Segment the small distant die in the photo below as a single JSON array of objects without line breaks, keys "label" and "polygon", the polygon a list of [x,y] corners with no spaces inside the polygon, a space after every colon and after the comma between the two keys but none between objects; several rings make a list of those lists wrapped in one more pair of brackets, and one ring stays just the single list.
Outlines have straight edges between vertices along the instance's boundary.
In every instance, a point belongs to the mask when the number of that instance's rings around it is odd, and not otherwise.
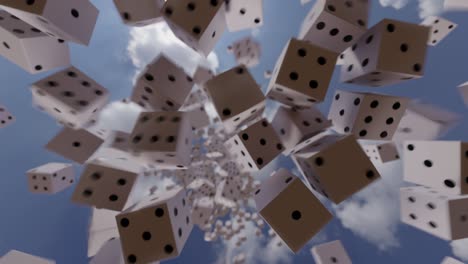
[{"label": "small distant die", "polygon": [[311,251],[314,259],[317,264],[333,264],[337,263],[342,264],[352,264],[351,260],[345,249],[342,243],[338,239],[334,241],[317,245],[312,248]]},{"label": "small distant die", "polygon": [[370,160],[374,162],[385,163],[392,161],[394,161],[400,159],[400,157],[398,153],[398,150],[394,143],[390,142],[388,143],[379,144],[373,145],[367,145],[363,146],[363,148],[370,159]]},{"label": "small distant die", "polygon": [[230,0],[226,5],[226,21],[227,27],[230,32],[234,32],[247,29],[252,29],[257,28],[263,25],[263,0]]},{"label": "small distant die", "polygon": [[62,191],[72,185],[75,181],[75,177],[73,168],[71,164],[57,163],[49,163],[30,170],[27,173],[29,189],[32,193],[44,193],[53,194]]},{"label": "small distant die", "polygon": [[431,27],[431,31],[429,40],[427,44],[433,46],[434,46],[438,45],[441,41],[447,37],[449,33],[455,29],[458,25],[452,22],[441,17],[433,16],[429,16],[420,24],[423,25]]},{"label": "small distant die", "polygon": [[0,105],[0,128],[3,128],[9,125],[15,121],[15,119],[14,117],[4,106]]},{"label": "small distant die", "polygon": [[465,83],[464,83],[458,86],[459,91],[462,97],[462,98],[468,108],[468,82],[467,82]]},{"label": "small distant die", "polygon": [[250,37],[246,37],[233,43],[232,45],[228,46],[228,51],[233,53],[238,64],[242,64],[249,68],[258,65],[260,61],[261,49],[260,44],[254,40]]},{"label": "small distant die", "polygon": [[5,11],[0,10],[0,34],[3,44],[0,48],[0,55],[12,62],[31,74],[35,74],[61,67],[66,67],[70,65],[70,53],[68,44],[44,33]]},{"label": "small distant die", "polygon": [[161,10],[166,0],[146,0],[135,2],[132,0],[113,0],[114,3],[121,16],[122,19],[125,24],[133,26],[144,26],[152,24],[163,21]]}]

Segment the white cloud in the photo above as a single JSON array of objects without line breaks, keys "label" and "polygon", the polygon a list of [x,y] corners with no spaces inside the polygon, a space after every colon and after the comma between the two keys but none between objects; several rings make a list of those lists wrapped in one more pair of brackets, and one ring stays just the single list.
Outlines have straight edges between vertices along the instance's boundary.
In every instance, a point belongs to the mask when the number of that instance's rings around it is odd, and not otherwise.
[{"label": "white cloud", "polygon": [[429,16],[438,15],[442,13],[443,12],[444,4],[444,0],[418,0],[419,2],[419,14],[420,18],[425,18]]},{"label": "white cloud", "polygon": [[219,64],[217,55],[213,52],[206,58],[196,52],[187,46],[175,36],[165,22],[161,22],[144,27],[135,27],[130,32],[130,39],[127,47],[127,51],[130,58],[135,67],[140,70],[153,60],[158,54],[163,53],[183,68],[189,74],[193,74],[195,71],[198,65],[202,65],[215,71]]},{"label": "white cloud", "polygon": [[344,202],[338,206],[334,206],[337,218],[341,220],[343,226],[364,239],[374,244],[381,250],[386,250],[400,246],[396,235],[397,227],[400,222],[399,189],[403,184],[401,162],[394,162],[387,165],[383,165],[380,171],[382,179],[357,194],[352,198]]},{"label": "white cloud", "polygon": [[397,9],[397,10],[402,8],[407,5],[408,1],[409,0],[379,0],[380,4],[384,7],[391,7]]},{"label": "white cloud", "polygon": [[132,102],[125,103],[120,101],[116,101],[109,104],[101,111],[97,125],[99,127],[103,128],[107,130],[117,130],[129,133],[132,130],[138,116],[142,109],[140,106]]},{"label": "white cloud", "polygon": [[452,248],[453,254],[462,260],[466,262],[468,262],[468,239],[459,239],[461,240],[456,240],[451,242],[451,244],[450,244]]}]

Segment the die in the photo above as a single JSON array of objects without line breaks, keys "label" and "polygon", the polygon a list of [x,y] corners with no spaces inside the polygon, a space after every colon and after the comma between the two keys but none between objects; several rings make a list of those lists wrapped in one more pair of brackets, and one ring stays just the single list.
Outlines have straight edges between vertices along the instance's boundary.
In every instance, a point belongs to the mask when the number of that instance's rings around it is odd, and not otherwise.
[{"label": "die", "polygon": [[114,160],[96,159],[87,163],[73,194],[72,201],[81,204],[88,205],[115,211],[121,211],[133,202],[131,196],[134,195],[133,191],[138,180],[138,177],[142,170],[141,166],[132,162],[121,160]]},{"label": "die", "polygon": [[140,74],[134,87],[131,98],[132,101],[149,110],[163,110],[165,111],[178,110],[182,105],[189,94],[194,84],[192,78],[185,73],[183,69],[178,66],[164,55],[159,55],[149,64],[145,68]]},{"label": "die", "polygon": [[466,1],[462,0],[444,0],[443,5],[444,12],[445,11],[468,11],[468,4]]},{"label": "die", "polygon": [[381,163],[386,163],[392,161],[394,161],[400,159],[397,148],[393,142],[389,142],[387,143],[377,144],[371,145],[367,145],[363,146],[363,148],[366,153],[371,161]]},{"label": "die", "polygon": [[342,244],[340,240],[336,240],[326,243],[317,245],[312,248],[311,252],[316,263],[319,264],[331,264],[335,263],[346,264],[352,264],[350,258]]},{"label": "die", "polygon": [[139,27],[148,25],[163,21],[161,10],[166,0],[146,0],[140,1],[136,3],[131,0],[113,0],[114,3],[124,23],[128,25],[135,26]]},{"label": "die", "polygon": [[464,264],[464,263],[453,258],[449,257],[445,257],[441,263],[442,264]]},{"label": "die", "polygon": [[190,155],[192,147],[192,143],[193,135],[190,121],[187,114],[184,112],[170,111],[172,112],[143,112],[139,114],[138,120],[133,129],[130,136],[130,148],[136,156],[140,158],[143,162],[156,164],[159,168],[174,169],[185,169],[190,163]]},{"label": "die", "polygon": [[71,186],[75,182],[74,172],[73,168],[71,164],[59,163],[48,163],[38,167],[28,170],[26,174],[27,174],[29,190],[33,193],[45,193],[52,194],[60,192]]},{"label": "die", "polygon": [[53,264],[57,263],[55,261],[39,257],[22,252],[15,250],[11,250],[6,254],[0,258],[0,264],[11,264],[20,263],[49,264]]},{"label": "die", "polygon": [[225,14],[225,8],[224,1],[218,0],[212,0],[208,1],[196,0],[189,2],[182,0],[167,0],[163,8],[163,14],[167,23],[175,35],[188,46],[206,57],[213,50],[216,44],[223,34],[226,27]]},{"label": "die", "polygon": [[452,194],[468,194],[468,143],[457,141],[404,141],[403,159],[404,179],[407,181],[433,188],[441,193]]},{"label": "die", "polygon": [[212,71],[212,70],[202,66],[198,66],[194,74],[194,75],[193,79],[196,84],[202,86],[205,82],[209,80],[215,76],[215,72]]},{"label": "die", "polygon": [[240,180],[233,177],[228,177],[231,179],[221,180],[216,187],[216,193],[214,201],[217,205],[221,205],[230,208],[238,206],[238,203],[242,200],[241,194],[242,196],[241,187],[242,184]]},{"label": "die", "polygon": [[210,118],[207,113],[205,109],[205,107],[201,106],[201,107],[193,109],[194,110],[187,111],[188,116],[191,122],[192,128],[195,129],[202,129],[206,127],[211,124]]},{"label": "die", "polygon": [[389,19],[385,19],[380,22],[371,28],[352,46],[347,49],[344,53],[344,61],[341,67],[340,80],[343,82],[366,86],[377,87],[400,83],[409,80],[423,77],[427,47],[427,43],[429,39],[429,27]]},{"label": "die", "polygon": [[332,219],[332,215],[320,202],[304,184],[299,178],[284,169],[280,169],[263,182],[254,195],[255,204],[258,212],[285,243],[293,252],[297,252],[317,233]]},{"label": "die", "polygon": [[65,127],[53,138],[46,144],[46,149],[59,155],[65,158],[76,162],[82,164],[92,156],[101,146],[104,142],[105,137],[106,137],[104,132],[87,129],[80,129],[76,130],[69,128]]},{"label": "die", "polygon": [[211,229],[209,224],[213,221],[213,213],[215,209],[215,205],[213,200],[210,198],[206,197],[202,197],[195,200],[194,201],[192,206],[192,210],[191,217],[194,225],[196,225],[202,230],[207,231]]},{"label": "die", "polygon": [[82,0],[71,2],[56,0],[28,1],[6,0],[1,0],[0,5],[2,9],[26,22],[32,26],[49,35],[63,40],[75,42],[84,45],[88,45],[92,36],[96,23],[99,11],[89,0]]},{"label": "die", "polygon": [[340,53],[357,41],[362,34],[366,31],[370,6],[369,0],[357,1],[325,0],[318,0],[313,7],[304,20],[301,27],[299,35],[299,39],[305,40],[310,42],[317,46],[331,50],[337,53]]},{"label": "die", "polygon": [[99,264],[108,263],[121,264],[125,264],[125,261],[123,259],[122,252],[120,244],[120,239],[116,238],[106,241],[105,243],[100,249],[94,257],[90,260],[89,264]]},{"label": "die", "polygon": [[441,194],[433,190],[421,186],[417,187],[413,187],[400,188],[401,218],[402,222],[435,236],[445,240],[452,240],[468,238],[468,223],[467,219],[468,215],[468,196],[446,195]]},{"label": "die", "polygon": [[434,16],[430,16],[425,18],[421,25],[430,26],[431,28],[429,40],[427,44],[432,46],[436,46],[437,45],[451,33],[458,25],[452,22],[441,17]]},{"label": "die", "polygon": [[236,41],[231,45],[227,48],[234,54],[236,60],[239,65],[244,65],[247,67],[253,67],[259,64],[260,60],[261,51],[260,44],[254,40],[250,37],[246,37],[237,41]]},{"label": "die", "polygon": [[119,237],[117,225],[115,221],[115,216],[120,212],[103,209],[99,209],[93,208],[89,226],[88,231],[88,247],[87,256],[91,257],[95,256],[106,243],[111,240]]},{"label": "die", "polygon": [[31,90],[33,97],[33,103],[58,121],[71,128],[75,129],[79,129],[89,125],[92,120],[107,103],[109,96],[108,90],[86,75],[75,67],[69,67],[50,76],[40,80],[31,85]]},{"label": "die", "polygon": [[158,196],[152,196],[147,198],[120,214],[116,216],[124,257],[127,264],[132,263],[147,263],[160,260],[166,260],[180,255],[189,236],[193,228],[193,224],[191,220],[190,207],[186,201],[185,190],[178,188],[171,191],[165,192]]},{"label": "die", "polygon": [[15,118],[4,106],[0,105],[0,128],[3,128],[10,125],[11,124],[15,121]]},{"label": "die", "polygon": [[232,132],[245,121],[254,117],[261,116],[265,107],[265,98],[260,87],[256,82],[252,76],[244,66],[238,66],[222,73],[213,78],[205,83],[204,90],[212,102],[219,117],[225,129],[228,133]]},{"label": "die", "polygon": [[225,144],[232,156],[236,159],[240,166],[245,171],[256,171],[260,170],[266,166],[278,156],[284,149],[278,136],[273,128],[266,119],[262,119],[236,134],[231,138],[227,140]]},{"label": "die", "polygon": [[464,83],[458,86],[458,88],[463,100],[464,101],[466,106],[468,107],[468,82],[467,82],[465,83]]},{"label": "die", "polygon": [[313,106],[311,108],[302,110],[291,109],[281,106],[280,106],[274,116],[271,124],[279,138],[284,148],[283,154],[288,155],[303,147],[306,144],[310,143],[309,139],[328,128],[332,125],[331,121],[326,119],[322,113],[317,108]]},{"label": "die", "polygon": [[47,35],[36,28],[31,26],[5,11],[0,10],[0,35],[3,41],[0,50],[0,55],[30,73],[35,74],[62,67],[66,67],[70,65],[70,54],[68,46],[64,41],[59,41],[55,38]]},{"label": "die", "polygon": [[334,130],[339,133],[352,134],[360,139],[377,140],[388,140],[392,138],[404,113],[409,100],[408,98],[387,95],[374,93],[366,93],[337,90],[335,94],[334,99],[330,107],[328,118],[332,120]]},{"label": "die", "polygon": [[314,103],[324,101],[333,72],[338,54],[316,46],[306,41],[297,40],[293,38],[286,45],[276,64],[272,77],[268,86],[267,97],[281,103],[289,106],[306,108],[311,107]]},{"label": "die", "polygon": [[230,0],[226,5],[226,15],[225,13],[227,27],[230,32],[234,32],[243,30],[248,29],[252,29],[260,27],[263,25],[263,0]]},{"label": "die", "polygon": [[347,136],[320,134],[312,139],[312,143],[306,146],[294,154],[293,159],[299,170],[304,176],[311,188],[327,198],[336,204],[340,203],[354,194],[365,188],[374,182],[380,179],[380,175],[352,134]]}]

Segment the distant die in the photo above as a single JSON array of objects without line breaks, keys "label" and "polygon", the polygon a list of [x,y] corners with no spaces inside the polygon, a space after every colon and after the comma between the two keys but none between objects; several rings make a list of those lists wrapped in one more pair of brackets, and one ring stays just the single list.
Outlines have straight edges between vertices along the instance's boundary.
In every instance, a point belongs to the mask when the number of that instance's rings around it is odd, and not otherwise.
[{"label": "distant die", "polygon": [[277,157],[284,149],[278,136],[273,128],[266,119],[262,119],[243,130],[226,141],[225,145],[227,146],[232,156],[235,157],[244,170],[251,171],[259,171]]},{"label": "distant die", "polygon": [[459,91],[462,97],[462,98],[468,108],[468,82],[467,82],[465,83],[464,83],[458,86]]},{"label": "distant die", "polygon": [[52,0],[32,1],[0,0],[0,5],[2,9],[26,22],[32,26],[49,35],[63,40],[70,41],[85,45],[88,45],[92,36],[96,23],[99,11],[89,0],[68,1]]},{"label": "distant die", "polygon": [[316,263],[319,264],[332,264],[336,263],[343,264],[352,264],[351,260],[345,249],[342,243],[338,239],[334,241],[317,245],[312,248],[311,252]]},{"label": "distant die", "polygon": [[222,122],[225,128],[228,132],[232,132],[244,122],[257,116],[261,116],[265,107],[265,98],[260,87],[245,66],[238,66],[222,73],[205,83],[204,90],[213,103],[216,111]]},{"label": "distant die", "polygon": [[4,11],[0,11],[0,35],[4,44],[0,48],[0,55],[12,62],[31,74],[41,73],[50,70],[61,67],[65,67],[70,65],[70,53],[67,42],[59,41],[55,38],[48,35],[35,28]]},{"label": "distant die", "polygon": [[400,157],[398,153],[398,149],[397,148],[393,142],[389,142],[387,143],[371,145],[367,145],[363,146],[363,148],[370,159],[370,160],[374,162],[385,163],[392,161],[398,160]]},{"label": "distant die", "polygon": [[252,29],[257,28],[263,25],[263,0],[230,0],[226,5],[226,19],[227,27],[230,32],[234,32],[247,29]]},{"label": "distant die", "polygon": [[284,169],[280,169],[270,177],[263,181],[260,187],[255,191],[254,197],[257,211],[293,252],[297,252],[316,234],[333,218],[330,213],[304,184],[299,178]]},{"label": "distant die", "polygon": [[352,91],[337,90],[330,108],[328,118],[332,120],[335,130],[340,133],[353,134],[360,139],[377,140],[390,140],[395,132],[408,104],[409,99],[403,97],[399,97],[381,94],[371,93],[352,92]]},{"label": "distant die", "polygon": [[0,259],[0,264],[27,264],[25,263],[32,264],[55,264],[56,262],[52,260],[47,259],[35,256],[22,252],[15,250],[11,250],[6,254],[2,257]]},{"label": "distant die", "polygon": [[405,145],[403,154],[404,160],[404,179],[410,182],[430,187],[442,193],[451,194],[468,194],[468,142],[452,141],[404,141]]},{"label": "distant die", "polygon": [[144,26],[163,21],[161,10],[166,0],[146,0],[135,2],[132,0],[113,0],[114,3],[124,23],[128,25],[135,26]]},{"label": "distant die", "polygon": [[225,14],[225,5],[223,0],[214,0],[208,1],[200,0],[196,0],[189,2],[185,0],[167,0],[164,6],[163,11],[164,16],[167,23],[177,37],[190,47],[200,53],[206,56],[212,51],[224,32],[226,27]]},{"label": "distant die", "polygon": [[255,66],[259,64],[260,60],[261,50],[260,44],[254,40],[250,37],[246,37],[233,43],[230,50],[232,51],[238,64],[243,65],[250,68]]},{"label": "distant die", "polygon": [[458,25],[452,22],[441,17],[431,16],[429,16],[420,24],[423,25],[431,27],[431,31],[429,40],[427,44],[433,46],[435,46],[440,43],[443,39],[447,37],[449,33],[455,29]]},{"label": "distant die", "polygon": [[15,118],[4,106],[0,105],[0,128],[1,128],[5,127],[9,125],[15,121]]},{"label": "distant die", "polygon": [[299,169],[313,189],[337,204],[338,204],[376,181],[380,179],[380,175],[374,166],[370,161],[356,140],[353,136],[331,135],[318,135],[311,143],[294,154],[294,161]]},{"label": "distant die", "polygon": [[75,177],[73,168],[71,164],[57,163],[48,163],[36,168],[32,169],[27,172],[29,190],[34,193],[47,193],[51,194],[60,192],[72,185],[75,181]]},{"label": "distant die", "polygon": [[191,218],[190,207],[187,200],[184,189],[178,188],[171,191],[164,192],[160,195],[149,197],[116,216],[125,260],[127,264],[138,263],[149,263],[153,261],[170,259],[180,255],[189,236],[193,228],[193,224]]},{"label": "distant die", "polygon": [[69,127],[76,129],[82,128],[90,123],[90,121],[98,115],[100,111],[107,103],[109,96],[108,90],[89,77],[85,74],[74,67],[69,67],[50,76],[40,80],[31,85],[31,89],[33,97],[33,103],[58,121]]},{"label": "distant die", "polygon": [[408,187],[400,189],[401,212],[401,218],[402,222],[442,239],[449,240],[454,240],[468,238],[468,223],[467,219],[468,211],[468,196],[445,195],[424,187],[421,186],[417,187]]},{"label": "distant die", "polygon": [[380,22],[368,30],[353,46],[348,48],[344,53],[344,60],[341,67],[341,81],[358,85],[377,87],[399,83],[409,80],[423,77],[426,56],[427,44],[429,37],[429,27],[389,19],[385,19]]},{"label": "distant die", "polygon": [[360,1],[322,0],[318,0],[304,20],[299,34],[299,38],[312,43],[323,48],[331,50],[337,53],[340,53],[357,41],[362,34],[366,31],[371,1],[366,0]]},{"label": "distant die", "polygon": [[132,101],[149,110],[162,110],[166,111],[177,110],[182,106],[186,98],[189,94],[194,84],[193,79],[185,73],[183,69],[177,65],[164,55],[160,55],[148,64],[138,77],[136,85],[134,86],[131,98]]},{"label": "distant die", "polygon": [[338,54],[313,45],[306,41],[291,39],[284,48],[282,53],[276,64],[273,74],[268,87],[267,97],[286,105],[306,108],[312,106],[314,103],[323,101],[327,92],[328,88],[333,72]]}]

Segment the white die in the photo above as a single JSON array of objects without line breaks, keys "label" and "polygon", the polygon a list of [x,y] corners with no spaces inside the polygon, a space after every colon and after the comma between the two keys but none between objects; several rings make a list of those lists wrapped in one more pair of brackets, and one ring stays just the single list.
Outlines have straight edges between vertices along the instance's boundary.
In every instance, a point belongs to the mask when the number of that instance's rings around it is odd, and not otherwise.
[{"label": "white die", "polygon": [[280,169],[270,177],[262,182],[261,186],[255,191],[254,198],[257,211],[293,252],[297,252],[317,233],[332,219],[332,215],[320,202],[304,184],[299,178],[284,169]]},{"label": "white die", "polygon": [[211,124],[210,118],[207,113],[204,106],[200,106],[199,108],[196,108],[186,112],[190,120],[193,129],[202,129],[206,127]]},{"label": "white die", "polygon": [[409,100],[408,98],[372,93],[366,93],[337,90],[335,94],[334,99],[330,107],[328,118],[332,120],[334,130],[340,133],[353,134],[360,139],[377,140],[388,140],[392,138],[404,113]]},{"label": "white die", "polygon": [[102,264],[106,263],[121,264],[125,264],[125,261],[123,259],[121,247],[120,243],[120,239],[116,238],[114,238],[105,242],[105,243],[99,250],[95,256],[90,260],[89,264]]},{"label": "white die", "polygon": [[327,135],[323,134],[313,138],[311,143],[294,154],[293,158],[298,168],[313,189],[335,203],[338,204],[376,181],[380,179],[380,175],[374,166],[370,161],[356,140],[352,135],[347,136],[337,135]]},{"label": "white die", "polygon": [[213,214],[215,209],[215,205],[213,199],[206,197],[195,199],[192,206],[192,218],[193,224],[198,226],[201,230],[205,230],[208,231],[210,226],[210,224],[213,220]]},{"label": "white die", "polygon": [[32,84],[31,89],[33,97],[33,103],[58,121],[71,128],[78,129],[88,125],[106,104],[109,97],[109,91],[73,66],[38,81]]},{"label": "white die", "polygon": [[400,189],[401,215],[402,222],[442,239],[449,240],[463,239],[468,237],[468,196],[444,195],[425,187],[420,186],[418,187],[408,187]]},{"label": "white die", "polygon": [[468,82],[467,82],[465,83],[464,83],[458,86],[458,88],[462,98],[468,108]]},{"label": "white die", "polygon": [[352,264],[351,260],[345,249],[342,243],[338,239],[334,241],[317,245],[312,248],[311,252],[316,263],[319,264],[332,264],[336,263],[343,264]]},{"label": "white die", "polygon": [[193,224],[191,220],[190,207],[186,201],[185,190],[178,188],[171,191],[165,192],[160,195],[149,197],[116,216],[125,260],[127,264],[134,263],[145,263],[173,258],[181,254],[183,248],[193,228]]},{"label": "white die", "polygon": [[255,171],[260,170],[266,166],[278,156],[284,149],[278,136],[273,128],[266,119],[262,119],[236,134],[231,138],[227,140],[225,144],[231,154],[238,162],[241,168],[245,171]]},{"label": "white die", "polygon": [[33,169],[28,170],[26,174],[27,174],[29,189],[32,193],[46,193],[53,194],[62,191],[72,185],[75,180],[74,170],[71,164],[57,163],[48,163]]},{"label": "white die", "polygon": [[310,42],[316,45],[333,51],[339,53],[343,51],[357,41],[362,34],[366,31],[370,5],[368,0],[360,1],[324,0],[318,0],[304,20],[299,34],[299,38]]},{"label": "white die", "polygon": [[260,87],[247,69],[243,66],[239,66],[222,73],[205,83],[204,88],[205,91],[213,103],[216,111],[223,124],[227,132],[232,132],[245,121],[257,116],[261,116],[265,107],[265,97],[262,92]]},{"label": "white die", "polygon": [[194,74],[193,81],[198,85],[202,85],[207,81],[214,77],[215,75],[215,74],[212,70],[202,66],[198,66]]},{"label": "white die", "polygon": [[12,62],[31,74],[39,73],[61,67],[65,67],[70,65],[70,53],[67,42],[60,41],[53,37],[51,37],[14,16],[2,10],[0,12],[0,36],[3,42],[0,48],[0,55]]},{"label": "white die", "polygon": [[120,212],[103,209],[99,209],[93,208],[89,226],[88,231],[88,247],[87,256],[91,257],[97,254],[104,244],[111,239],[119,237],[117,226],[115,220],[115,216]]},{"label": "white die", "polygon": [[26,22],[51,36],[68,41],[72,41],[84,45],[88,45],[92,36],[96,23],[99,11],[89,0],[74,1],[74,2],[58,0],[30,1],[2,0],[0,3],[2,9]]},{"label": "white die", "polygon": [[263,0],[230,0],[226,5],[226,21],[227,27],[230,32],[234,32],[243,30],[248,29],[252,29],[260,27],[263,25]]},{"label": "white die", "polygon": [[388,85],[397,84],[409,80],[423,77],[426,56],[427,44],[429,37],[429,27],[389,19],[385,19],[380,22],[368,30],[353,46],[348,48],[344,53],[344,61],[341,67],[341,71],[340,78],[342,82],[351,83],[359,85],[377,87]]},{"label": "white die", "polygon": [[246,37],[231,44],[228,48],[234,55],[236,60],[239,65],[244,65],[249,68],[258,65],[260,61],[261,49],[260,44],[254,40],[250,37]]},{"label": "white die", "polygon": [[392,161],[394,161],[400,159],[400,157],[398,153],[398,150],[395,144],[391,142],[387,143],[386,143],[371,145],[367,145],[363,146],[364,151],[365,151],[369,158],[372,162],[385,163]]},{"label": "white die", "polygon": [[15,118],[4,106],[0,105],[0,128],[3,128],[9,125],[15,121]]},{"label": "white die", "polygon": [[216,44],[223,34],[226,27],[225,14],[225,5],[223,0],[209,0],[211,1],[196,0],[189,2],[185,0],[167,0],[163,8],[163,13],[167,23],[175,35],[187,45],[198,52],[206,56],[213,50]]},{"label": "white die", "polygon": [[143,162],[150,163],[155,163],[158,167],[174,169],[185,169],[190,163],[190,156],[192,145],[193,134],[191,124],[186,112],[144,112],[140,113],[138,120],[134,127],[130,137],[130,147],[136,156],[140,158]]},{"label": "white die", "polygon": [[433,16],[429,16],[420,24],[423,25],[431,27],[430,36],[429,40],[427,44],[433,46],[439,45],[440,41],[441,41],[447,37],[449,33],[453,31],[458,25],[448,20],[441,17]]},{"label": "white die", "polygon": [[55,261],[39,257],[22,252],[15,250],[11,250],[6,254],[0,258],[0,264],[21,264],[25,263],[34,264],[53,264],[57,263]]},{"label": "white die", "polygon": [[113,0],[114,3],[124,23],[128,25],[135,26],[144,26],[163,21],[161,10],[166,0],[141,0],[137,2],[130,0]]},{"label": "white die", "polygon": [[453,194],[468,194],[468,143],[457,141],[405,141],[403,154],[404,162],[404,179],[410,182],[426,186],[433,188],[442,193]]},{"label": "white die", "polygon": [[331,121],[326,119],[322,113],[314,106],[308,109],[300,110],[291,109],[280,106],[278,109],[273,118],[272,125],[280,139],[284,148],[283,154],[288,155],[303,147],[306,144],[311,143],[307,140],[316,135],[332,125]]},{"label": "white die", "polygon": [[267,97],[286,105],[300,107],[311,107],[314,103],[324,101],[333,72],[338,54],[314,45],[308,42],[295,39],[291,39],[284,48],[277,62],[268,86]]}]

